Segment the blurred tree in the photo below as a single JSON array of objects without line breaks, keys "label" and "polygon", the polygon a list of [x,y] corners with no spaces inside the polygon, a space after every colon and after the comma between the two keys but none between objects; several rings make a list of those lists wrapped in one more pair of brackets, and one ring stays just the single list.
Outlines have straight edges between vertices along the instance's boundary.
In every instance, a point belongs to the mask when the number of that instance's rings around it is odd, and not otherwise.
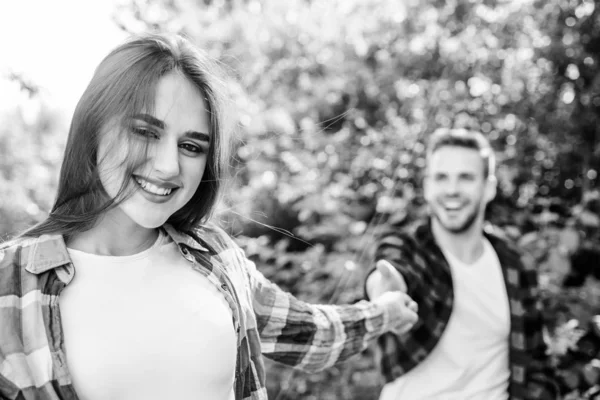
[{"label": "blurred tree", "polygon": [[[559,196],[570,202],[578,202],[584,189],[596,186],[597,164],[593,99],[586,101],[597,73],[594,59],[574,37],[584,36],[594,43],[594,23],[597,13],[593,3],[582,1],[525,2],[503,1],[411,1],[400,3],[381,0],[336,2],[298,1],[195,2],[176,0],[166,2],[133,2],[129,13],[120,13],[120,22],[135,20],[129,30],[163,29],[184,32],[229,67],[236,79],[232,102],[238,107],[240,127],[244,138],[238,153],[247,173],[239,175],[247,194],[244,198],[245,206],[233,206],[247,217],[264,203],[269,211],[282,207],[281,220],[257,218],[284,228],[294,228],[300,221],[323,221],[334,232],[326,211],[351,208],[364,222],[374,215],[378,199],[390,197],[412,201],[423,162],[423,144],[428,134],[441,127],[461,127],[483,131],[492,139],[501,161],[501,193],[519,205],[528,204],[534,196]],[[278,193],[278,200],[252,202],[253,195],[264,185],[269,186],[263,194]],[[574,80],[586,89],[575,90]],[[255,234],[267,232],[255,225]]]},{"label": "blurred tree", "polygon": [[584,199],[584,194],[597,185],[598,158],[599,150],[596,129],[597,111],[593,101],[598,74],[597,57],[588,44],[598,40],[598,30],[593,28],[598,17],[598,10],[593,1],[569,1],[555,0],[531,2],[527,18],[534,22],[537,32],[530,36],[535,58],[535,67],[529,72],[536,75],[534,79],[530,79],[522,110],[536,121],[538,136],[535,147],[530,147],[526,157],[532,168],[528,171],[521,167],[521,179],[531,193],[543,196],[559,196],[573,203]]},{"label": "blurred tree", "polygon": [[0,126],[0,185],[3,189],[0,193],[0,241],[12,236],[41,219],[49,210],[55,194],[60,159],[65,138],[64,127],[57,112],[49,106],[34,83],[21,76],[12,74],[0,82],[1,90],[11,98],[10,104],[4,108],[0,108],[0,118],[3,122]]}]

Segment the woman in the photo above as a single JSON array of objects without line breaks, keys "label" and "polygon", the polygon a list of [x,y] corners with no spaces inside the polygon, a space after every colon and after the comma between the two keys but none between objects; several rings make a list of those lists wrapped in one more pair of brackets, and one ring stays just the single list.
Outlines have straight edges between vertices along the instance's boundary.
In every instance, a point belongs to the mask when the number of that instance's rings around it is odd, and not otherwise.
[{"label": "woman", "polygon": [[314,306],[299,301],[266,280],[227,234],[209,221],[218,197],[229,155],[222,96],[225,90],[212,61],[180,36],[150,35],[131,39],[111,52],[100,64],[74,112],[59,180],[57,199],[47,219],[4,246],[0,254],[0,397],[11,399],[228,399],[266,399],[265,376],[261,355],[309,371],[324,369],[357,353],[385,331],[404,332],[416,322],[416,305],[403,293],[389,292],[371,302],[362,302],[352,306]]}]

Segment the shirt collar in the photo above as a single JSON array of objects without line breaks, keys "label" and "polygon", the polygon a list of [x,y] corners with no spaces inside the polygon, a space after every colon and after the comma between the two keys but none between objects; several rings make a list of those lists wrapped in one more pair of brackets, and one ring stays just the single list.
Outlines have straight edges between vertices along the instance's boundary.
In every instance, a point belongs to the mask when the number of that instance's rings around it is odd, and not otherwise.
[{"label": "shirt collar", "polygon": [[21,264],[29,272],[35,274],[39,274],[60,266],[70,263],[70,258],[62,235],[58,234],[46,235],[46,234],[34,239],[29,239],[22,245],[21,258]]},{"label": "shirt collar", "polygon": [[[420,243],[428,250],[436,249],[441,255],[442,253],[433,233],[431,216],[417,222],[413,232],[419,243]],[[483,236],[490,242],[496,253],[502,252],[502,246],[504,246],[504,241],[501,239],[503,236],[500,230],[490,223],[485,222],[483,228]]]},{"label": "shirt collar", "polygon": [[[21,265],[29,272],[35,274],[40,274],[55,268],[62,266],[71,262],[67,248],[62,235],[58,234],[44,235],[33,239],[28,239],[22,244],[21,261]],[[208,250],[192,237],[179,231],[167,224],[162,227],[169,237],[179,245],[185,245],[196,250],[208,252]]]},{"label": "shirt collar", "polygon": [[179,245],[185,245],[196,250],[207,252],[210,251],[202,245],[195,239],[191,236],[185,233],[181,232],[177,230],[169,224],[164,224],[163,228],[170,237],[174,241]]}]

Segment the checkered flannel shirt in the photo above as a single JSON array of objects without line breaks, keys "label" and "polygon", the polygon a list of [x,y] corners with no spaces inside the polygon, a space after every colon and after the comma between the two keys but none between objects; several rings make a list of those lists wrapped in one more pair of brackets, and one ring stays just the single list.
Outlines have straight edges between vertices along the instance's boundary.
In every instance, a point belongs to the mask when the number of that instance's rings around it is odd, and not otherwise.
[{"label": "checkered flannel shirt", "polygon": [[[392,381],[412,369],[429,355],[438,342],[448,323],[453,307],[453,288],[450,268],[431,231],[430,221],[421,221],[405,229],[392,228],[382,234],[376,246],[375,255],[376,260],[388,260],[401,272],[408,286],[408,293],[419,306],[419,321],[408,334],[398,336],[388,333],[378,339],[380,366],[387,382]],[[485,235],[497,253],[502,269],[509,300],[510,314],[509,363],[510,368],[509,393],[511,400],[532,399],[548,400],[558,398],[558,387],[552,371],[546,364],[545,349],[542,332],[542,318],[537,297],[537,274],[533,259],[522,254],[508,241],[493,233],[493,229],[486,229]]]},{"label": "checkered flannel shirt", "polygon": [[[227,234],[215,226],[202,226],[188,236],[165,225],[164,230],[178,244],[181,253],[190,263],[190,267],[206,276],[224,296],[232,310],[234,328],[237,333],[237,357],[235,375],[235,400],[262,400],[267,398],[263,355],[282,363],[310,372],[325,369],[360,352],[397,322],[381,307],[365,301],[349,306],[311,305],[297,300],[266,279]],[[62,236],[58,235],[45,235],[39,238],[23,239],[4,245],[0,251],[0,399],[37,400],[74,400],[78,398],[66,365],[64,338],[61,326],[58,298],[61,292],[72,280],[75,272]]]}]

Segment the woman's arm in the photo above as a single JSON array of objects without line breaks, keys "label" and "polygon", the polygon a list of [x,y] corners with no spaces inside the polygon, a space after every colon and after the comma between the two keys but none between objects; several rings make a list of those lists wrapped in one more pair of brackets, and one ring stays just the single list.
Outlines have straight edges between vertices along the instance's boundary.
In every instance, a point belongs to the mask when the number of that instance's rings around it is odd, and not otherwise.
[{"label": "woman's arm", "polygon": [[251,288],[252,302],[257,321],[263,354],[273,360],[311,372],[319,371],[344,361],[366,349],[370,343],[386,332],[392,331],[400,333],[410,329],[417,319],[416,313],[409,308],[412,301],[406,294],[398,292],[388,292],[371,302],[362,301],[353,305],[314,305],[299,300],[265,278],[250,260],[245,259]]}]

